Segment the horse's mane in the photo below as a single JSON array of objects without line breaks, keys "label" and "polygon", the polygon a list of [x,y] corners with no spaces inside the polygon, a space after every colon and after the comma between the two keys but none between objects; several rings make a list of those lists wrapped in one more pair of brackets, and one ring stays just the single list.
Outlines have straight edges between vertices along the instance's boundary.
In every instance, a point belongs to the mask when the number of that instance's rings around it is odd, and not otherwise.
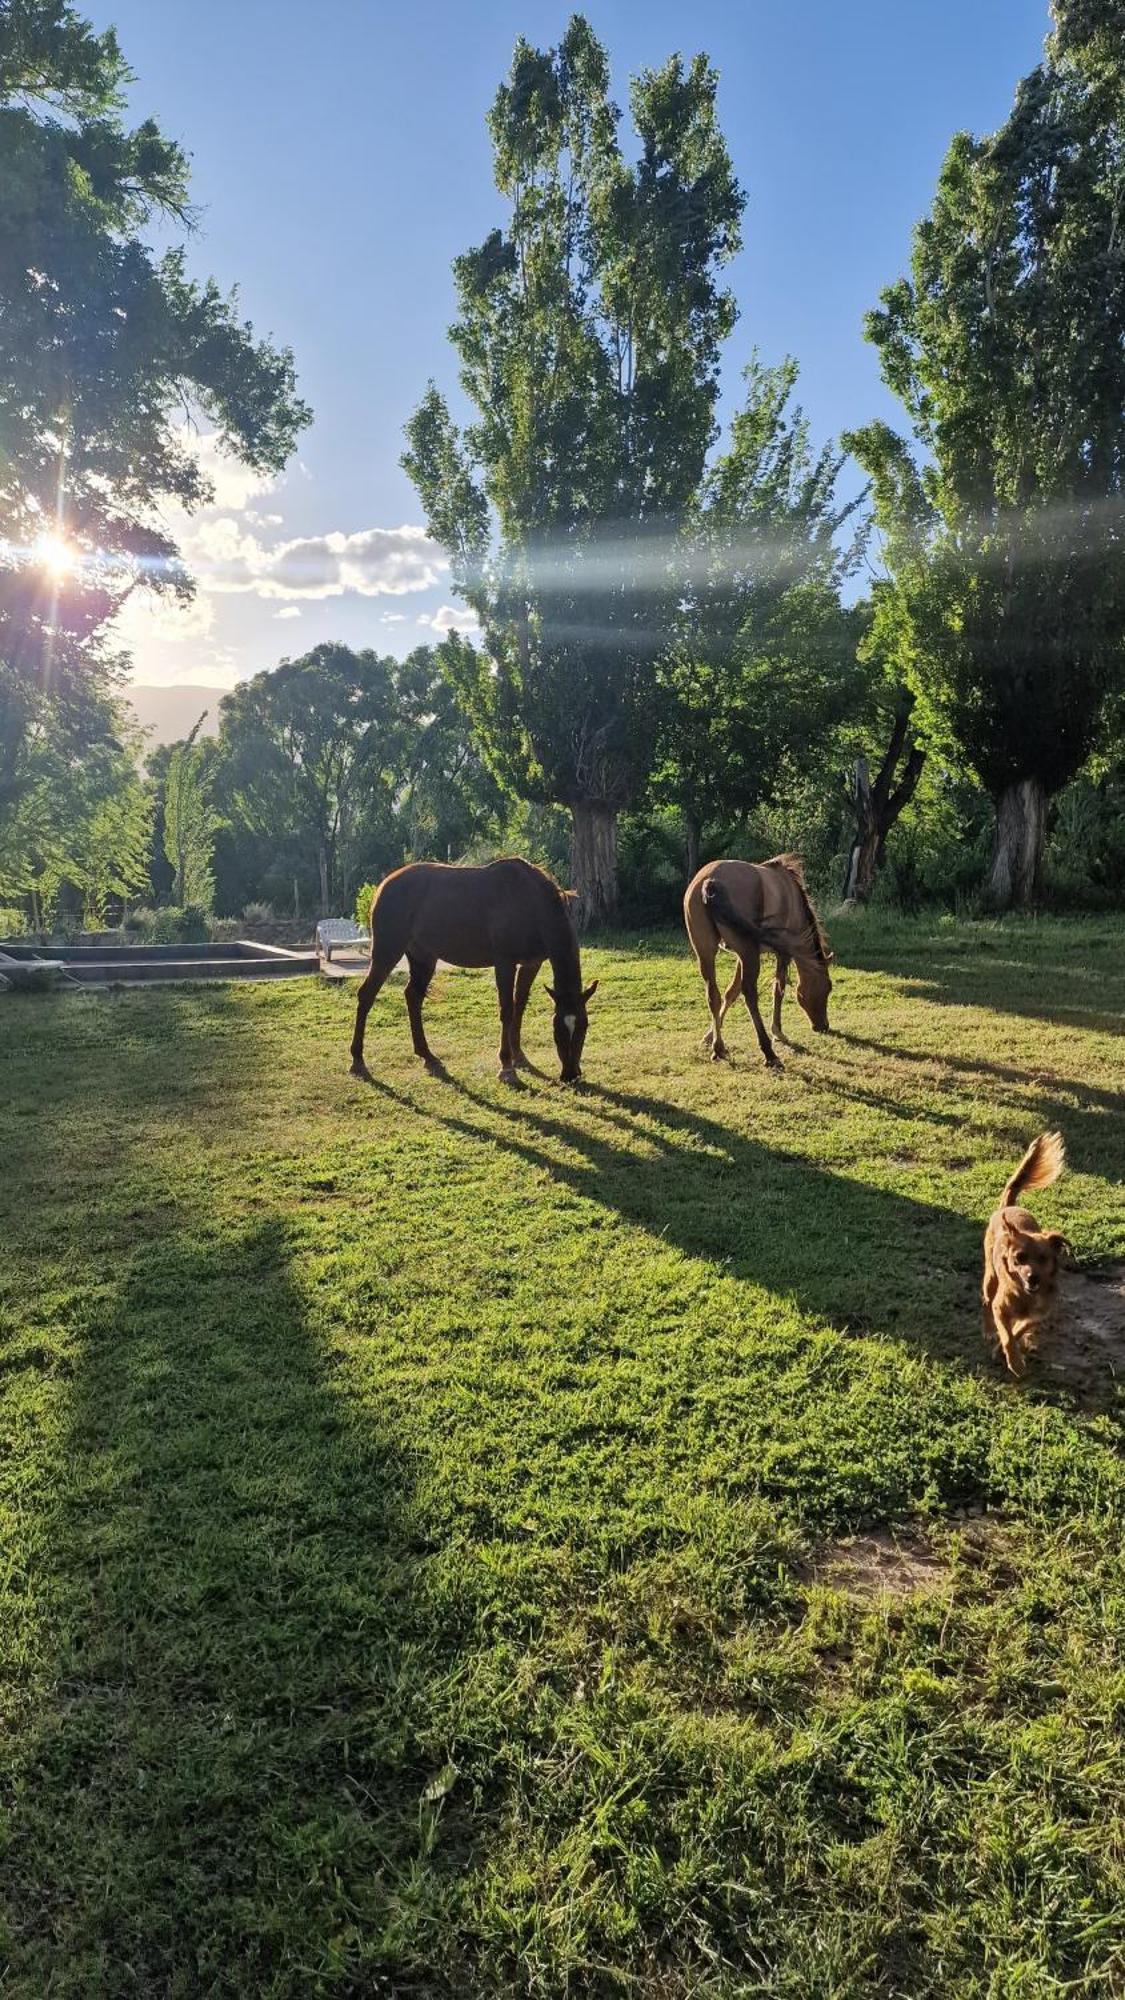
[{"label": "horse's mane", "polygon": [[827,938],[808,891],[801,857],[792,851],[768,859],[763,865],[783,869],[793,878],[797,886],[808,921],[810,934],[816,956],[822,964],[827,965],[829,949]]},{"label": "horse's mane", "polygon": [[518,863],[522,867],[543,880],[554,892],[564,906],[569,912],[569,906],[577,900],[577,892],[564,888],[549,870],[539,864],[529,861],[523,856],[512,854],[502,854],[491,857],[492,862]]}]

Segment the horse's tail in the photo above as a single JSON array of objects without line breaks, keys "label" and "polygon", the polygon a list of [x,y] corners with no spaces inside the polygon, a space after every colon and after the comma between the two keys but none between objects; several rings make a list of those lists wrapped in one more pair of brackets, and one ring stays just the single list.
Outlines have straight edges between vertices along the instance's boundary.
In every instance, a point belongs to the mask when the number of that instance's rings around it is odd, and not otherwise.
[{"label": "horse's tail", "polygon": [[1013,1206],[1024,1189],[1049,1186],[1057,1180],[1065,1164],[1065,1145],[1061,1134],[1057,1131],[1042,1133],[1032,1142],[1006,1186],[1001,1198],[1000,1207]]},{"label": "horse's tail", "polygon": [[737,935],[742,935],[758,947],[769,942],[767,930],[755,924],[738,913],[730,896],[723,884],[713,877],[707,877],[702,884],[701,894],[703,903],[714,922],[720,924]]}]

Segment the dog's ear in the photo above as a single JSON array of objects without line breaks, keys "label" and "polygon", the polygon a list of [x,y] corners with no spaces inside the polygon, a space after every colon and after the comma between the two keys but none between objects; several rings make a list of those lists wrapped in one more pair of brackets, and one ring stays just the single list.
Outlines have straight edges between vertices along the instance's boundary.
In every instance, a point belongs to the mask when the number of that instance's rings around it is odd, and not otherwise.
[{"label": "dog's ear", "polygon": [[1060,1232],[1047,1232],[1046,1240],[1059,1258],[1071,1260],[1075,1257],[1073,1247],[1067,1238]]},{"label": "dog's ear", "polygon": [[835,954],[833,950],[828,950],[825,955],[825,964],[831,964],[835,962]]}]

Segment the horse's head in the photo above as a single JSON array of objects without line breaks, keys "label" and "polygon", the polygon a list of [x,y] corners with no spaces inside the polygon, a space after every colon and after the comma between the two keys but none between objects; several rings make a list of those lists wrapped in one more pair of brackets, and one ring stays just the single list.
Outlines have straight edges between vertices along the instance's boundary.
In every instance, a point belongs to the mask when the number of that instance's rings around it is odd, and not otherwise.
[{"label": "horse's head", "polygon": [[798,1002],[816,1032],[829,1033],[828,1000],[832,990],[832,983],[828,967],[832,954],[824,961],[803,958],[798,964],[797,995]]},{"label": "horse's head", "polygon": [[561,1082],[573,1082],[581,1079],[581,1057],[588,1026],[587,1004],[594,994],[599,982],[595,979],[590,986],[575,995],[561,998],[552,987],[545,989],[554,1004],[554,1038],[561,1066]]}]

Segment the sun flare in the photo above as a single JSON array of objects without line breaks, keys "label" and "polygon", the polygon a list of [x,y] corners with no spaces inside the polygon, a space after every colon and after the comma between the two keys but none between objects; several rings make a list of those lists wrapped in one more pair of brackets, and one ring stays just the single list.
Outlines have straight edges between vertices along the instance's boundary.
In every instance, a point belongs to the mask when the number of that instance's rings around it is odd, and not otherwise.
[{"label": "sun flare", "polygon": [[77,553],[58,533],[45,532],[37,536],[31,547],[31,554],[34,562],[56,581],[60,581],[73,572],[77,563]]}]

